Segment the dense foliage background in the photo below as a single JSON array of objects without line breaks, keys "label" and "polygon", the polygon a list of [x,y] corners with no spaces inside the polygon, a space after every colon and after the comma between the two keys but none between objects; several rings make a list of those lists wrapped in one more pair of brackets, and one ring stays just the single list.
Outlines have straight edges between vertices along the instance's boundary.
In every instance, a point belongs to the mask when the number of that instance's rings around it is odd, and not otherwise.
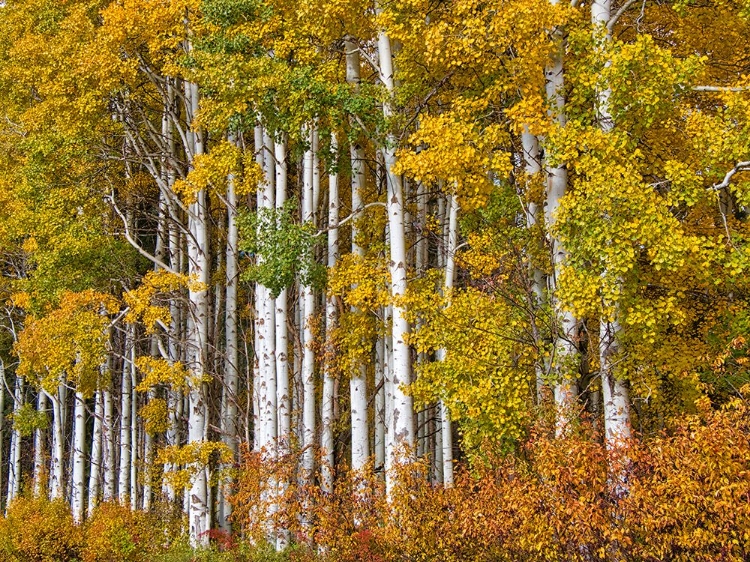
[{"label": "dense foliage background", "polygon": [[440,0],[336,1],[228,0],[6,0],[0,8],[0,445],[0,550],[8,560],[286,559],[383,560],[745,560],[750,550],[750,443],[747,423],[750,241],[750,4],[745,0],[572,0]]}]

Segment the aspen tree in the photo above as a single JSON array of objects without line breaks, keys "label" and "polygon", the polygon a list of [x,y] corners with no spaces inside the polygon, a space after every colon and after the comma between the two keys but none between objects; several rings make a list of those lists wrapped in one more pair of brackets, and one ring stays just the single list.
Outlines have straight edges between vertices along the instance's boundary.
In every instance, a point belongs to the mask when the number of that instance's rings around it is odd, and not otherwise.
[{"label": "aspen tree", "polygon": [[104,415],[104,405],[102,385],[102,380],[104,374],[108,374],[103,367],[103,372],[100,376],[98,387],[95,392],[94,401],[94,407],[93,426],[91,442],[90,467],[88,485],[87,516],[89,518],[98,504],[101,487],[102,469],[104,462],[103,454],[104,442],[104,433],[103,429]]},{"label": "aspen tree", "polygon": [[108,376],[105,378],[102,398],[103,402],[102,460],[103,468],[103,478],[102,499],[104,502],[113,501],[115,498],[115,460],[114,456],[115,448],[115,429],[113,415],[113,399],[111,389],[111,370],[108,370]]},{"label": "aspen tree", "polygon": [[[303,481],[310,482],[313,476],[314,466],[314,454],[316,422],[316,404],[314,375],[315,361],[313,346],[313,326],[315,311],[315,298],[313,287],[309,284],[303,284],[301,288],[302,306],[301,328],[302,332],[302,361],[300,377],[303,385],[302,408],[302,444],[303,448],[302,463]],[[303,137],[306,144],[303,163],[302,220],[303,224],[314,224],[314,192],[316,129],[314,125],[306,126]]]},{"label": "aspen tree", "polygon": [[[335,382],[330,359],[324,365],[321,417],[321,486],[324,492],[333,493],[334,461],[334,443],[333,434],[334,412],[334,386]],[[335,170],[329,174],[327,252],[327,265],[330,271],[335,265],[338,259],[339,247],[339,235],[338,231],[339,215],[339,203],[338,174]],[[326,334],[331,334],[337,324],[337,308],[333,295],[327,295],[325,312],[326,318]],[[331,147],[332,157],[335,161],[338,155],[337,139],[334,132],[331,138]],[[368,439],[366,432],[364,438],[366,443]]]},{"label": "aspen tree", "polygon": [[49,495],[51,500],[62,499],[64,495],[64,469],[63,465],[64,461],[65,437],[64,411],[67,405],[67,387],[63,384],[59,384],[55,394],[48,394],[53,409],[52,444],[50,464],[50,482]]},{"label": "aspen tree", "polygon": [[[556,297],[557,284],[566,260],[567,251],[558,237],[552,236],[551,241],[552,251],[553,275],[549,278],[550,292],[555,312],[558,318],[554,340],[553,360],[556,378],[554,389],[555,402],[559,413],[557,427],[558,434],[563,434],[567,429],[578,392],[577,383],[577,372],[578,356],[577,347],[579,323],[572,313],[564,307]],[[552,116],[556,126],[561,128],[566,126],[564,80],[564,67],[565,41],[562,28],[558,27],[552,31],[555,41],[555,47],[550,64],[545,72],[547,83],[546,89],[548,101],[552,109]],[[568,173],[565,164],[552,165],[548,161],[546,165],[547,187],[545,218],[548,229],[554,229],[558,207],[566,192],[568,181]],[[552,5],[556,5],[559,0],[550,0]]]},{"label": "aspen tree", "polygon": [[[544,302],[545,298],[545,284],[544,273],[537,267],[532,264],[530,270],[533,307],[531,326],[535,345],[539,351],[535,369],[536,398],[539,405],[544,399],[545,384],[544,377],[546,370],[544,355],[544,344],[539,323],[539,319],[534,317],[536,313]],[[530,133],[528,127],[524,127],[522,134],[522,141],[524,164],[524,169],[530,184],[541,171],[541,157],[538,139],[536,135]],[[537,203],[530,198],[525,206],[526,224],[527,228],[532,229],[538,224],[540,217]]]},{"label": "aspen tree", "polygon": [[[235,458],[237,457],[239,436],[238,411],[237,405],[239,384],[238,310],[239,260],[239,235],[237,221],[238,201],[234,174],[230,174],[227,180],[226,204],[227,208],[227,228],[225,282],[225,319],[224,382],[222,389],[221,413],[220,422],[222,433],[222,439],[230,448]],[[218,499],[218,522],[221,529],[227,531],[231,529],[229,518],[231,514],[231,504],[226,497],[225,489],[220,485]],[[230,144],[236,144],[237,140],[232,133],[229,138]]]},{"label": "aspen tree", "polygon": [[[282,455],[290,450],[291,442],[291,402],[289,368],[288,351],[288,291],[285,287],[276,298],[275,327],[276,368],[277,382],[276,389],[277,397],[276,401],[279,451]],[[287,151],[286,135],[280,141],[274,143],[274,150],[276,169],[276,191],[275,208],[277,212],[282,212],[286,203],[288,178]]]},{"label": "aspen tree", "polygon": [[[14,427],[11,436],[10,452],[8,462],[9,467],[6,506],[10,504],[19,494],[21,486],[21,442],[22,436],[19,428]],[[24,383],[22,377],[17,376],[14,386],[13,397],[13,402],[14,418],[19,412],[24,404]],[[0,359],[0,368],[3,372],[2,380],[5,380],[4,369],[4,365]]]},{"label": "aspen tree", "polygon": [[118,501],[125,506],[130,500],[130,491],[131,437],[131,421],[132,409],[131,404],[133,397],[132,377],[131,373],[135,368],[135,326],[130,324],[125,327],[126,332],[123,347],[123,357],[120,384],[120,416],[119,449],[118,492]]},{"label": "aspen tree", "polygon": [[[45,456],[44,451],[45,436],[42,427],[37,427],[34,431],[34,460],[33,469],[34,497],[40,497],[43,491],[45,473],[44,460]],[[47,395],[43,390],[39,390],[37,394],[37,412],[42,413],[47,417]]]},{"label": "aspen tree", "polygon": [[[286,455],[291,449],[291,414],[292,406],[291,401],[288,350],[289,345],[288,324],[288,288],[283,288],[275,300],[275,346],[276,368],[276,423],[277,427],[276,440],[277,451],[279,455]],[[275,206],[276,212],[284,212],[287,196],[288,173],[286,136],[284,133],[279,141],[274,142],[274,154],[276,175],[275,182]],[[289,543],[289,533],[284,529],[278,529],[276,533],[276,544],[277,550],[283,550]],[[279,497],[283,497],[289,484],[282,479],[278,483]]]},{"label": "aspen tree", "polygon": [[[354,368],[350,376],[351,449],[352,453],[351,464],[353,470],[359,470],[365,465],[369,456],[369,438],[367,404],[366,366],[363,362],[359,362]],[[353,217],[351,231],[351,250],[354,255],[360,258],[364,257],[364,249],[358,240],[359,234],[357,224],[363,205],[363,191],[365,187],[364,150],[356,139],[350,146],[352,211]],[[346,54],[346,79],[355,92],[359,92],[360,82],[360,61],[358,45],[348,37],[344,42],[344,47]],[[376,413],[375,420],[376,427],[378,422]],[[351,312],[357,314],[356,307]]]},{"label": "aspen tree", "polygon": [[[393,169],[396,164],[396,140],[394,134],[388,133],[385,145],[381,150],[383,156],[387,189],[388,232],[391,284],[391,295],[394,301],[392,308],[392,333],[391,340],[393,361],[391,386],[393,401],[389,422],[392,426],[393,439],[390,448],[386,452],[386,468],[391,469],[396,455],[413,454],[402,450],[405,446],[410,452],[415,445],[413,404],[411,396],[406,392],[406,387],[411,381],[411,363],[410,350],[406,340],[409,329],[404,307],[400,300],[405,295],[407,287],[407,268],[403,189],[401,178]],[[383,102],[383,113],[386,120],[393,116],[392,103],[391,99],[395,92],[392,48],[390,38],[384,29],[378,31],[378,50],[379,78],[385,88],[389,98]],[[389,489],[392,489],[392,478],[387,478]],[[381,13],[381,7],[376,5],[376,12]]]},{"label": "aspen tree", "polygon": [[[445,249],[445,272],[444,289],[450,299],[454,287],[455,279],[455,255],[458,244],[458,215],[459,207],[456,192],[448,194],[448,208],[447,237]],[[452,487],[454,482],[453,469],[453,447],[452,430],[449,411],[444,401],[440,399],[439,406],[442,444],[442,479],[445,487]],[[438,350],[438,360],[444,361],[447,351],[445,348]]]},{"label": "aspen tree", "polygon": [[83,521],[85,506],[86,432],[86,403],[83,392],[78,389],[75,393],[74,419],[73,462],[71,497],[71,508],[74,520],[79,524]]},{"label": "aspen tree", "polygon": [[[607,444],[609,448],[616,448],[618,444],[630,438],[630,416],[628,390],[624,381],[615,374],[613,361],[618,353],[618,336],[620,331],[617,308],[615,304],[612,318],[603,317],[600,322],[599,339],[599,355],[604,411],[604,424]],[[611,0],[594,0],[591,6],[591,15],[595,33],[604,34],[599,40],[605,42],[598,48],[606,48],[606,43],[611,42],[611,33],[609,26],[611,15]],[[614,125],[609,106],[611,91],[607,88],[597,94],[597,115],[601,129],[606,133],[611,131]]]}]

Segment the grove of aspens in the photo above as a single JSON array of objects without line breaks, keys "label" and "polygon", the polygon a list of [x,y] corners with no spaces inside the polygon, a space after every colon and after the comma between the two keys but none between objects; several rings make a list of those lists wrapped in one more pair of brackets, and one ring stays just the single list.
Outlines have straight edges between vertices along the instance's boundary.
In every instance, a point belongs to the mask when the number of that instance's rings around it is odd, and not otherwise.
[{"label": "grove of aspens", "polygon": [[750,561],[750,0],[3,0],[0,14],[0,561],[77,562]]}]

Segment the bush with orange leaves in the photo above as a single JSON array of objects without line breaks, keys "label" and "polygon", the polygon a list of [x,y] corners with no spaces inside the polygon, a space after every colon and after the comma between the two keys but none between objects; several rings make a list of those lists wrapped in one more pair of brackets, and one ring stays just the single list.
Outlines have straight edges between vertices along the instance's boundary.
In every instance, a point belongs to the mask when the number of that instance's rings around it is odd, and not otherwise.
[{"label": "bush with orange leaves", "polygon": [[460,471],[453,488],[447,489],[429,484],[423,463],[397,467],[391,501],[387,502],[382,480],[376,475],[341,475],[332,494],[322,493],[319,486],[298,484],[294,472],[298,460],[292,455],[271,464],[262,462],[260,455],[246,455],[234,501],[235,522],[258,541],[288,529],[296,542],[308,548],[296,550],[297,558],[376,562],[407,561],[579,561],[606,560],[629,561],[741,561],[750,559],[750,420],[745,405],[735,403],[734,408],[682,418],[670,431],[619,447],[615,453],[608,451],[597,433],[584,423],[564,438],[553,438],[548,428],[538,427],[514,455],[487,459],[483,465]]}]

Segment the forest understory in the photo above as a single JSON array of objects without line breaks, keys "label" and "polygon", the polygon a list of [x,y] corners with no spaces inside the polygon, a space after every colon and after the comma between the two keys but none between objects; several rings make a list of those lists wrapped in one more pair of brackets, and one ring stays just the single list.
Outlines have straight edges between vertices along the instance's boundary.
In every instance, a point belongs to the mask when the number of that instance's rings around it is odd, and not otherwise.
[{"label": "forest understory", "polygon": [[0,560],[17,561],[533,561],[745,561],[750,550],[750,0],[253,0],[5,0],[0,5],[0,505]]}]

